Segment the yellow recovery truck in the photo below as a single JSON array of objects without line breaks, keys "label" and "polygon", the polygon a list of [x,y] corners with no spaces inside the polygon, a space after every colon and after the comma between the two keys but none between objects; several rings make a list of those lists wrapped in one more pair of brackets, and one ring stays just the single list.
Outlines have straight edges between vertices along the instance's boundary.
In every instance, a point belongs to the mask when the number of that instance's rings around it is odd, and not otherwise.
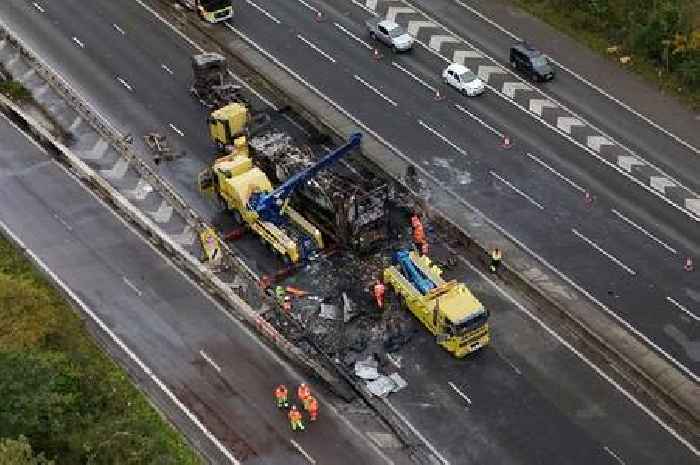
[{"label": "yellow recovery truck", "polygon": [[420,256],[416,252],[403,250],[394,253],[394,265],[385,269],[383,274],[385,283],[390,284],[409,309],[436,338],[436,342],[456,357],[460,358],[489,344],[490,340],[488,322],[488,312],[464,284],[453,281],[446,282],[441,278],[442,270],[431,262],[427,256]]}]

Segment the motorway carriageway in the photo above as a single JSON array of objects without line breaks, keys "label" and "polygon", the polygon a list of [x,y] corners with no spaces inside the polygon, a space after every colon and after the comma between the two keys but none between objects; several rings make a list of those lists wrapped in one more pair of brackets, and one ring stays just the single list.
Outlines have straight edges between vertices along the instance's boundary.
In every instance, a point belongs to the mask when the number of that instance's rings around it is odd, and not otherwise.
[{"label": "motorway carriageway", "polygon": [[[671,440],[667,446],[655,445],[645,449],[637,445],[640,428],[650,420],[622,398],[583,364],[579,363],[574,355],[542,335],[524,330],[532,323],[516,318],[508,325],[509,313],[520,314],[511,303],[485,296],[486,303],[492,308],[504,309],[494,324],[497,338],[502,342],[499,351],[487,352],[482,367],[474,363],[474,371],[462,372],[467,365],[453,365],[453,370],[459,369],[458,375],[466,378],[453,378],[445,367],[447,377],[434,386],[416,390],[419,395],[434,392],[441,402],[446,402],[447,393],[464,401],[458,392],[464,393],[473,402],[482,396],[488,401],[477,422],[468,416],[461,416],[454,420],[474,429],[481,424],[491,434],[475,431],[475,443],[464,444],[463,437],[459,442],[474,454],[488,454],[502,463],[534,463],[541,454],[560,457],[563,463],[598,463],[597,459],[606,456],[604,463],[616,463],[615,455],[622,456],[619,450],[615,453],[615,445],[586,446],[581,434],[570,421],[583,424],[587,433],[601,439],[612,435],[618,437],[629,458],[634,456],[639,463],[651,462],[661,449],[665,454],[687,453],[653,423],[646,437],[658,437],[662,443]],[[186,103],[187,67],[191,50],[184,52],[174,47],[172,37],[161,29],[158,42],[150,35],[156,27],[137,27],[137,21],[150,21],[135,9],[119,11],[108,5],[96,3],[97,16],[110,18],[121,30],[127,30],[124,46],[114,43],[112,47],[122,47],[125,52],[104,65],[108,68],[100,71],[94,65],[90,68],[97,72],[93,78],[98,84],[85,79],[75,79],[87,92],[91,100],[99,98],[108,83],[118,89],[122,87],[122,106],[103,106],[103,111],[119,120],[124,120],[123,107],[129,108],[136,101],[142,101],[150,115],[161,113],[195,120],[201,117],[201,108],[190,112]],[[143,60],[144,53],[168,57],[173,64],[168,68],[184,70],[170,80],[164,78],[157,94],[138,91],[149,88],[147,73],[159,63],[155,60],[136,74],[131,67],[124,67],[122,61]],[[84,17],[74,21],[94,27],[94,38],[106,35],[106,29],[114,27],[93,17],[93,11],[82,11]],[[410,420],[427,422],[431,416],[419,411],[409,397],[401,406],[414,413]],[[113,70],[120,75],[131,73],[125,80],[130,83],[132,90],[101,77]],[[474,384],[471,380],[480,378],[509,386],[507,392],[499,392],[496,398],[490,392],[491,386],[485,381]],[[79,18],[81,8],[72,11],[47,13],[61,15],[61,27],[71,27],[69,18]],[[436,365],[452,364],[441,351],[428,351],[426,356],[432,358]],[[93,39],[93,45],[89,42],[76,53],[88,54],[87,61],[100,59],[90,49],[101,41]],[[606,417],[615,421],[602,429],[599,415],[601,410],[607,412]],[[570,445],[583,443],[587,453],[571,454]],[[434,430],[432,440],[450,440],[443,431]],[[547,353],[559,354],[563,361],[556,364],[546,357]],[[186,134],[185,139],[193,139],[191,127],[179,125]],[[165,104],[160,95],[173,95],[173,100]],[[580,386],[599,386],[587,392],[580,392]],[[135,46],[142,37],[149,48]],[[534,345],[523,356],[521,351],[528,343]],[[515,405],[506,405],[503,399],[516,399]],[[129,34],[145,30],[140,37],[131,38]],[[514,431],[512,426],[519,421],[527,422]],[[552,430],[562,442],[551,441]],[[596,396],[585,402],[580,400],[592,393]],[[622,419],[631,421],[627,427],[620,426]],[[585,419],[584,411],[598,412]],[[676,457],[680,463],[686,462],[687,456]],[[570,373],[573,365],[577,365],[577,374]],[[73,69],[69,74],[80,75],[80,70]],[[160,125],[165,126],[170,119],[161,119]],[[195,152],[203,161],[208,155]],[[143,132],[145,128],[136,126],[136,133]],[[430,431],[432,425],[419,425]],[[492,289],[484,294],[499,294]],[[549,433],[538,428],[553,428]],[[64,34],[65,42],[69,42],[69,34]],[[620,407],[626,411],[611,413]],[[516,340],[516,335],[523,335],[523,340]],[[432,344],[419,344],[435,349]],[[41,48],[54,46],[43,43]],[[566,418],[558,418],[557,411]],[[512,367],[505,359],[513,361]],[[532,416],[538,411],[542,416]],[[534,374],[529,371],[528,366],[532,367]],[[471,275],[477,288],[476,278]],[[543,395],[535,394],[542,389]],[[492,448],[485,450],[477,446]],[[592,451],[605,452],[600,455]],[[451,449],[451,443],[444,448]]]}]

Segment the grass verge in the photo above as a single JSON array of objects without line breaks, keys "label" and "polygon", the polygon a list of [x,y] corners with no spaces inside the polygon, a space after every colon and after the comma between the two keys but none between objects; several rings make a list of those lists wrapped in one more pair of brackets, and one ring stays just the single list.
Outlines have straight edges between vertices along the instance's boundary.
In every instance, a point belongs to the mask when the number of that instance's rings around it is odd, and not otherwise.
[{"label": "grass verge", "polygon": [[8,241],[0,236],[0,400],[0,443],[5,448],[7,440],[27,441],[34,453],[42,453],[58,465],[156,464],[189,465],[201,464],[200,459],[185,442],[183,437],[164,420],[118,366],[94,343],[78,316],[59,294]]}]

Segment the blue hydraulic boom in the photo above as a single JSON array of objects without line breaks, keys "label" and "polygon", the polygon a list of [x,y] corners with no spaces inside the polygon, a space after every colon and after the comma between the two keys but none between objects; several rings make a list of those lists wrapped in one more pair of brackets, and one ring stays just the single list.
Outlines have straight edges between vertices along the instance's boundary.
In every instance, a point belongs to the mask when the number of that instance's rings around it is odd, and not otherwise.
[{"label": "blue hydraulic boom", "polygon": [[399,267],[404,276],[422,295],[426,295],[430,291],[436,287],[435,283],[430,279],[424,275],[422,271],[418,269],[411,258],[408,250],[395,251],[394,260]]},{"label": "blue hydraulic boom", "polygon": [[314,165],[291,176],[282,184],[274,190],[270,192],[257,192],[252,194],[249,199],[248,204],[249,209],[256,212],[262,220],[271,222],[278,225],[284,221],[281,215],[281,209],[288,198],[299,186],[313,178],[321,171],[347,155],[355,148],[359,146],[361,141],[362,133],[353,133],[347,143],[326,155]]}]

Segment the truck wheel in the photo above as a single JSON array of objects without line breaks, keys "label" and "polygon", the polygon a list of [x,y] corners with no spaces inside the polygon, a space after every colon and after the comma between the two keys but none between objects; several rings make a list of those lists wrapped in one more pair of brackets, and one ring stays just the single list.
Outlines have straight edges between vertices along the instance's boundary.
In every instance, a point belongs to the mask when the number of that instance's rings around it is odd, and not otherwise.
[{"label": "truck wheel", "polygon": [[392,45],[391,50],[392,48],[392,52],[395,54],[399,52],[398,51],[395,45]]},{"label": "truck wheel", "polygon": [[374,32],[370,32],[370,38],[373,40],[377,40],[376,34]]}]

